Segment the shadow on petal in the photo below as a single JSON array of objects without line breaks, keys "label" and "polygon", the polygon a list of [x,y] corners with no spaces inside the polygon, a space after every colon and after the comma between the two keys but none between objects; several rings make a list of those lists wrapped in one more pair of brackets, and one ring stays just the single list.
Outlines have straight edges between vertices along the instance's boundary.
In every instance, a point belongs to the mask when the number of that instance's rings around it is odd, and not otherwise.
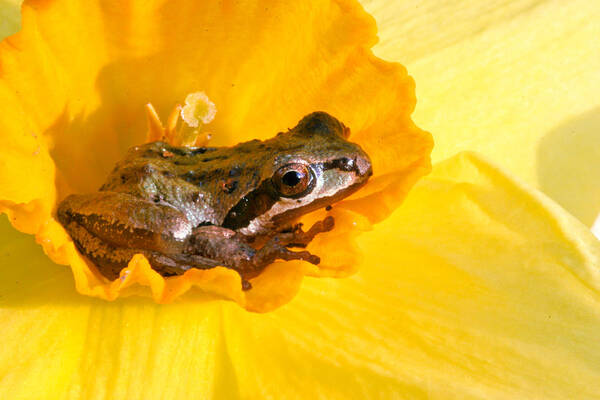
[{"label": "shadow on petal", "polygon": [[578,218],[587,226],[591,226],[600,213],[600,108],[596,108],[588,112],[567,121],[557,127],[542,138],[538,146],[537,157],[537,170],[540,188],[568,211]]}]

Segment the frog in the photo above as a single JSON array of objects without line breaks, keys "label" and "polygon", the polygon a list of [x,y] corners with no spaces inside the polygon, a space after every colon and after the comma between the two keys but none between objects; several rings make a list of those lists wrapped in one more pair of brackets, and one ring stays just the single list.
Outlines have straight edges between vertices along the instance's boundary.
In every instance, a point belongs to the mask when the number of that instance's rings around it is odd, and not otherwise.
[{"label": "frog", "polygon": [[252,140],[227,147],[178,147],[159,140],[130,148],[123,159],[119,161],[96,193],[71,194],[59,203],[56,212],[57,219],[69,234],[79,252],[107,279],[116,280],[134,255],[143,254],[154,270],[164,277],[180,275],[193,268],[208,269],[220,266],[232,269],[240,275],[244,291],[252,288],[250,281],[276,260],[301,260],[318,265],[321,258],[307,251],[306,246],[319,234],[330,231],[335,227],[332,215],[316,222],[307,230],[297,221],[306,214],[321,208],[331,209],[331,205],[347,197],[365,185],[373,173],[371,160],[361,146],[348,140],[351,130],[336,118],[325,112],[314,112],[302,118],[295,127],[279,133],[267,140]]}]

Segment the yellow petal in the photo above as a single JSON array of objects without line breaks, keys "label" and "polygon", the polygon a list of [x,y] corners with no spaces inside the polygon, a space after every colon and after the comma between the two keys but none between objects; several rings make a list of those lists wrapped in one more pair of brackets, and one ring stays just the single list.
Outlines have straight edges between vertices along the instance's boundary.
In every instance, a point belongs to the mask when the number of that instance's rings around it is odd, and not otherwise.
[{"label": "yellow petal", "polygon": [[315,398],[565,398],[594,398],[600,378],[597,333],[600,329],[598,285],[598,244],[584,227],[544,198],[472,155],[464,155],[437,166],[432,175],[416,187],[401,210],[359,240],[366,256],[360,272],[348,280],[308,279],[297,298],[287,306],[267,315],[248,314],[231,303],[181,301],[161,307],[144,300],[125,299],[113,304],[81,297],[74,291],[69,271],[53,268],[31,239],[13,232],[6,222],[0,225],[0,320],[5,348],[0,354],[0,398]]},{"label": "yellow petal", "polygon": [[20,25],[20,8],[21,0],[2,0],[0,3],[0,40],[14,33],[19,29]]},{"label": "yellow petal", "polygon": [[[402,66],[377,59],[369,50],[376,40],[374,21],[354,1],[342,0],[324,4],[236,5],[232,3],[177,1],[164,5],[158,2],[136,1],[110,3],[66,1],[34,2],[23,5],[23,30],[0,44],[0,126],[4,145],[0,176],[0,211],[7,213],[14,227],[33,234],[54,262],[70,264],[79,292],[111,300],[119,296],[146,293],[159,302],[169,302],[196,285],[209,293],[230,299],[251,310],[266,311],[291,300],[305,274],[342,276],[356,270],[354,259],[359,255],[352,247],[356,233],[392,213],[418,178],[430,170],[431,137],[409,120],[415,103],[413,82]],[[128,147],[142,142],[146,129],[145,106],[150,100],[163,119],[186,94],[203,90],[219,110],[210,126],[214,145],[232,144],[254,138],[266,138],[295,124],[302,116],[316,110],[329,111],[353,130],[352,138],[371,155],[375,174],[368,188],[335,210],[346,233],[337,232],[322,236],[308,248],[325,252],[320,270],[297,262],[271,268],[245,293],[235,272],[222,268],[192,272],[165,280],[152,270],[144,258],[134,258],[118,280],[109,283],[82,258],[52,215],[57,203],[69,193],[94,192]]]},{"label": "yellow petal", "polygon": [[600,186],[597,181],[600,168],[600,44],[600,2],[583,0],[567,1],[522,0],[506,2],[485,2],[457,1],[440,3],[436,0],[414,2],[390,0],[361,0],[378,21],[380,42],[374,49],[376,54],[386,59],[403,63],[417,82],[418,105],[413,118],[417,124],[435,134],[436,146],[432,155],[434,161],[442,160],[462,150],[478,151],[545,192],[589,227],[600,213]]},{"label": "yellow petal", "polygon": [[[0,353],[0,398],[36,398],[36,393],[51,398],[269,398],[427,398],[594,398],[600,374],[600,346],[597,338],[600,327],[600,246],[584,226],[542,195],[532,191],[475,155],[463,154],[435,167],[432,175],[419,183],[394,215],[358,240],[367,254],[358,273],[349,279],[307,279],[299,294],[290,304],[268,314],[252,314],[229,302],[181,302],[159,306],[146,299],[124,299],[114,304],[80,296],[73,290],[68,272],[48,266],[48,261],[27,236],[15,235],[0,247],[1,278],[0,319],[4,343],[12,343]],[[4,222],[0,235],[12,229]],[[20,263],[26,253],[29,263]]]}]

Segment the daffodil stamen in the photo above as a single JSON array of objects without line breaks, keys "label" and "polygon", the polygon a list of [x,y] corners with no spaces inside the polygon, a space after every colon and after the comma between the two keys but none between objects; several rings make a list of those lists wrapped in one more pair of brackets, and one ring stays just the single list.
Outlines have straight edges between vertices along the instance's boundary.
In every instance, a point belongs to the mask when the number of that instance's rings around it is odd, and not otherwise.
[{"label": "daffodil stamen", "polygon": [[179,116],[182,108],[180,104],[177,104],[173,109],[169,115],[167,121],[167,125],[165,129],[165,141],[173,144],[177,135],[177,128],[179,121]]},{"label": "daffodil stamen", "polygon": [[147,135],[146,142],[150,142],[160,140],[162,140],[165,133],[165,130],[163,126],[159,116],[154,107],[151,103],[146,103],[145,108],[147,117],[148,129]]},{"label": "daffodil stamen", "polygon": [[[146,142],[149,142],[161,140],[176,146],[205,146],[211,138],[211,133],[200,130],[203,126],[209,123],[214,119],[216,112],[216,106],[208,97],[204,92],[195,92],[188,95],[185,100],[185,107],[178,104],[175,106],[169,115],[166,126],[163,125],[154,106],[150,102],[145,106],[148,124],[148,130]],[[181,117],[183,123],[179,123]]]},{"label": "daffodil stamen", "polygon": [[[174,139],[176,145],[189,146],[194,146],[199,140],[199,135],[210,136],[201,131],[201,127],[211,122],[214,118],[217,110],[215,105],[204,92],[193,92],[186,97],[185,104],[181,109],[180,114],[183,121]],[[199,142],[207,142],[206,137]]]},{"label": "daffodil stamen", "polygon": [[201,127],[200,122],[205,125],[211,122],[214,118],[217,110],[215,105],[204,92],[195,92],[188,95],[185,100],[185,105],[181,110],[181,116],[186,123],[191,127],[197,128]]}]

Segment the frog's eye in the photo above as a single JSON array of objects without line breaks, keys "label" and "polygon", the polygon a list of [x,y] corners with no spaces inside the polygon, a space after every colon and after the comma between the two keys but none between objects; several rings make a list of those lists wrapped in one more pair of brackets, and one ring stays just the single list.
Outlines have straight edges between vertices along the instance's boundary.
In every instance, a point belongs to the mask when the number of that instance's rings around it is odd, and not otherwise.
[{"label": "frog's eye", "polygon": [[290,163],[278,169],[273,177],[273,181],[275,188],[282,197],[300,197],[308,193],[313,188],[313,174],[309,166],[299,163]]}]

